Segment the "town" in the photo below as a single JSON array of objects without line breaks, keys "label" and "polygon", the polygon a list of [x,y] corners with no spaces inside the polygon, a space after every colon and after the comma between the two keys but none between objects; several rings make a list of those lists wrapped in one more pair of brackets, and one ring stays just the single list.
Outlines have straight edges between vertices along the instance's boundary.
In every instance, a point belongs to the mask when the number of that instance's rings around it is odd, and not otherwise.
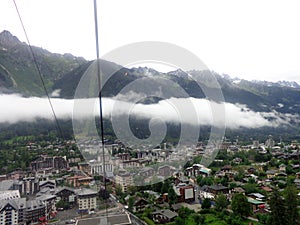
[{"label": "town", "polygon": [[[1,168],[0,183],[0,224],[85,224],[99,224],[102,220],[113,224],[251,224],[269,224],[268,221],[280,220],[287,224],[295,224],[299,222],[300,174],[300,160],[299,143],[295,141],[289,143],[276,142],[271,135],[262,143],[254,139],[246,145],[237,140],[231,141],[225,138],[218,150],[218,155],[208,167],[200,163],[207,147],[203,141],[194,146],[187,146],[178,150],[169,143],[165,143],[152,150],[134,149],[127,148],[121,143],[117,141],[105,144],[105,152],[101,152],[101,144],[94,140],[87,140],[80,144],[83,150],[80,153],[74,140],[62,141],[54,140],[42,141],[34,141],[24,138],[13,145],[14,158],[7,158],[6,165]],[[19,161],[18,157],[24,157],[25,151],[27,156],[16,169],[13,165]]]}]

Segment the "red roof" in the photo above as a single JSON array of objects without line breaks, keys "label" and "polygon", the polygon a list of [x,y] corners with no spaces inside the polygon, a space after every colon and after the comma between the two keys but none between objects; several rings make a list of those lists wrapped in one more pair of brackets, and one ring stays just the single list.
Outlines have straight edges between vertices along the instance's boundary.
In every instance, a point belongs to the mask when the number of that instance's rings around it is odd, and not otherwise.
[{"label": "red roof", "polygon": [[264,191],[271,192],[272,190],[272,189],[266,186],[262,186],[261,189],[266,190]]}]

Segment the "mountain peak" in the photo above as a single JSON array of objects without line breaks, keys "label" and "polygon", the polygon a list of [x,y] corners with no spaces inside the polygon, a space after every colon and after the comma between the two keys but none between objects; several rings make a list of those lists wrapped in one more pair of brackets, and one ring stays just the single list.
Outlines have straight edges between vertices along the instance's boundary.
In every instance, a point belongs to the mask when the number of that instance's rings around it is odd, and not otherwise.
[{"label": "mountain peak", "polygon": [[19,39],[15,36],[10,33],[9,31],[5,30],[0,33],[0,46],[1,46],[5,48],[9,48],[21,43]]},{"label": "mountain peak", "polygon": [[178,70],[168,72],[167,74],[183,78],[187,79],[189,77],[188,73],[179,68],[180,69],[176,69]]}]

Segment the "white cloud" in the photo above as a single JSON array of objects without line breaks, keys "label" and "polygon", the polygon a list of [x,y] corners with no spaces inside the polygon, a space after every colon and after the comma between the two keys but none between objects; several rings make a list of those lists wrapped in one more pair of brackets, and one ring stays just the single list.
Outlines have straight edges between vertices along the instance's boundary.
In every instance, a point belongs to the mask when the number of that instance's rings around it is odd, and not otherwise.
[{"label": "white cloud", "polygon": [[[163,121],[173,123],[179,123],[183,122],[193,125],[216,125],[221,121],[222,115],[218,116],[218,113],[212,113],[213,108],[222,107],[222,104],[211,102],[205,99],[199,99],[191,98],[187,99],[179,98],[173,98],[159,101],[158,103],[145,105],[140,103],[134,105],[126,101],[122,101],[110,98],[103,98],[103,114],[105,118],[110,118],[113,116],[118,116],[130,113],[131,116],[135,116],[141,118],[157,118]],[[16,123],[22,121],[33,121],[37,118],[53,119],[53,115],[47,98],[42,98],[34,97],[26,98],[16,94],[9,95],[0,95],[0,104],[4,106],[0,112],[0,123]],[[255,112],[251,110],[245,105],[228,103],[224,103],[225,111],[226,127],[236,129],[244,127],[249,128],[272,127],[276,127],[280,125],[286,125],[299,121],[299,115],[286,114],[282,114],[275,111],[269,112]],[[51,102],[58,118],[65,119],[72,119],[74,100],[52,98]],[[94,112],[87,112],[83,106],[79,115],[83,117],[98,115],[99,109],[97,106],[97,99],[90,99],[95,106]],[[87,102],[87,99],[76,100],[77,101]],[[195,107],[194,114],[192,108]]]}]

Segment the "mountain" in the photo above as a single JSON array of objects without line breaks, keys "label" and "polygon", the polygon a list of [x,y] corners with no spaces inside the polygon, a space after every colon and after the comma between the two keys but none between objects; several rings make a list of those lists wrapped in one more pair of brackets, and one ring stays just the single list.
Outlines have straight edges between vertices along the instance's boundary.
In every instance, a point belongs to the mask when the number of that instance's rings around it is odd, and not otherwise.
[{"label": "mountain", "polygon": [[[180,85],[190,97],[199,98],[205,98],[203,91],[199,86],[188,74],[198,77],[201,85],[214,91],[210,86],[211,78],[211,73],[215,76],[221,88],[226,102],[242,104],[257,112],[270,112],[274,110],[280,113],[300,114],[300,86],[295,82],[280,81],[276,83],[263,81],[249,81],[237,78],[232,78],[227,75],[220,75],[214,72],[206,71],[183,71],[180,69],[166,73],[162,73],[150,68],[145,67],[131,68],[124,68],[112,62],[101,60],[101,64],[102,72],[108,74],[112,71],[117,71],[114,75],[110,77],[102,91],[103,96],[111,97],[116,95],[127,85],[133,81],[143,77],[162,77],[170,80]],[[17,92],[29,96],[38,96],[45,95],[41,83],[39,76],[27,44],[22,42],[8,31],[3,31],[0,35],[0,92]],[[76,57],[70,54],[63,55],[50,52],[44,49],[32,46],[32,49],[49,92],[59,89],[61,98],[73,98],[77,86],[84,73],[91,63],[80,57]]]},{"label": "mountain", "polygon": [[[22,42],[8,31],[4,31],[0,33],[0,91],[5,92],[19,92],[25,95],[45,95],[37,69],[34,63],[33,58],[28,45]],[[37,66],[38,66],[44,79],[47,88],[50,93],[55,82],[55,81],[63,77],[67,73],[81,65],[87,63],[87,61],[81,57],[76,57],[70,54],[64,54],[64,55],[52,53],[44,49],[32,46],[32,50],[37,62]]]}]

